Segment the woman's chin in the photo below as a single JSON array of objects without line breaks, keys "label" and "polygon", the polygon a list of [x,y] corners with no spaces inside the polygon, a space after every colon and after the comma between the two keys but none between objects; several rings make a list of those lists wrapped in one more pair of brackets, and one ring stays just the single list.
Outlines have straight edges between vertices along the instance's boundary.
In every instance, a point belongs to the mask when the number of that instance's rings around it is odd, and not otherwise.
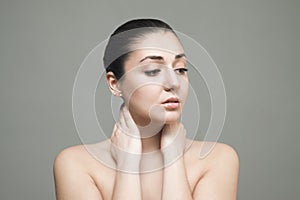
[{"label": "woman's chin", "polygon": [[178,121],[180,118],[180,113],[167,113],[165,116],[165,120],[164,118],[165,124],[171,124]]},{"label": "woman's chin", "polygon": [[153,126],[161,124],[171,124],[179,120],[181,115],[181,112],[179,111],[167,111],[163,113],[153,113],[150,118],[150,116],[148,116],[136,118],[135,123],[136,121],[137,125],[142,126],[142,127],[151,125]]},{"label": "woman's chin", "polygon": [[178,119],[174,120],[169,120],[164,123],[168,125],[171,124],[175,124],[173,123],[178,122]]}]

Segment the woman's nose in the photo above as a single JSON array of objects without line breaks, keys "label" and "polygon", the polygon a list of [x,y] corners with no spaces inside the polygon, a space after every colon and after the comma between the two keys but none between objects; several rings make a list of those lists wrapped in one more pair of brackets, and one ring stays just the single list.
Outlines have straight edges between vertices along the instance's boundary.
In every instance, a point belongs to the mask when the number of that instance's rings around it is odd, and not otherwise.
[{"label": "woman's nose", "polygon": [[165,72],[166,72],[164,78],[164,85],[165,89],[169,91],[169,90],[174,89],[172,90],[177,89],[178,89],[179,85],[180,86],[178,78],[175,71],[174,72],[173,68],[166,67]]}]

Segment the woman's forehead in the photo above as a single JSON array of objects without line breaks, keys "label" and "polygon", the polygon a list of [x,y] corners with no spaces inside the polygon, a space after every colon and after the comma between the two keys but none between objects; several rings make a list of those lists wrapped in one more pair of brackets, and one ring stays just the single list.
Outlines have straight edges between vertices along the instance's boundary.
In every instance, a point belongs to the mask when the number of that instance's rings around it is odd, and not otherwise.
[{"label": "woman's forehead", "polygon": [[[171,52],[175,54],[179,53],[183,53],[183,49],[182,45],[177,37],[174,33],[170,32],[155,32],[153,33],[149,33],[138,39],[136,41],[131,47],[131,50],[135,51],[136,50],[140,50],[158,51]],[[146,51],[144,52],[147,53]]]},{"label": "woman's forehead", "polygon": [[174,52],[167,49],[149,48],[150,49],[140,49],[136,50],[131,54],[131,58],[140,63],[140,62],[144,62],[145,60],[150,59],[157,60],[166,61],[170,60],[171,61],[179,57],[185,57],[185,56],[184,52],[179,50],[175,52],[174,50]]},{"label": "woman's forehead", "polygon": [[153,33],[150,33],[138,39],[131,47],[131,52],[128,60],[125,65],[126,71],[129,70],[135,66],[142,64],[143,60],[147,60],[147,58],[157,58],[149,60],[155,60],[163,62],[173,62],[176,58],[176,56],[180,55],[184,55],[184,50],[180,42],[177,37],[173,33],[169,32],[157,32]]},{"label": "woman's forehead", "polygon": [[144,65],[146,63],[152,62],[167,63],[171,63],[180,58],[185,58],[185,55],[183,51],[180,51],[174,52],[164,49],[156,49],[150,48],[152,49],[139,49],[134,51],[130,54],[129,58],[125,64],[125,70],[127,71],[135,67]]}]

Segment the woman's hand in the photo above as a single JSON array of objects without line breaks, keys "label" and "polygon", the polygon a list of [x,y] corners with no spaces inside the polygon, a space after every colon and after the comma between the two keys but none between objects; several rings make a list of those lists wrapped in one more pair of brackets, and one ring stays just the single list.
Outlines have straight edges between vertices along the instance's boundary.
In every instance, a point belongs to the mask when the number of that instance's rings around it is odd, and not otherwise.
[{"label": "woman's hand", "polygon": [[161,140],[161,150],[164,156],[166,162],[166,158],[168,158],[167,161],[170,161],[175,159],[182,155],[184,153],[186,142],[186,131],[182,123],[176,122],[174,123],[165,125],[162,131]]},{"label": "woman's hand", "polygon": [[116,167],[119,169],[128,171],[135,171],[139,169],[140,160],[142,151],[142,146],[140,138],[140,134],[138,129],[127,107],[123,104],[120,109],[120,113],[119,120],[115,125],[112,133],[111,140],[111,152],[112,156],[116,163]]}]

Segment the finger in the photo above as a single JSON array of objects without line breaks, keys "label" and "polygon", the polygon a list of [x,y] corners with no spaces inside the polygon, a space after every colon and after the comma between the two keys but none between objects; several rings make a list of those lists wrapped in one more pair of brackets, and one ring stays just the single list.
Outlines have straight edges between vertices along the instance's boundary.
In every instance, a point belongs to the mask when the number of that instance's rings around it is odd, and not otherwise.
[{"label": "finger", "polygon": [[187,132],[185,128],[184,130],[184,136],[186,137],[187,136]]},{"label": "finger", "polygon": [[135,137],[140,138],[140,135],[139,130],[129,111],[127,107],[125,107],[124,110],[124,117],[128,127],[131,132],[130,134]]},{"label": "finger", "polygon": [[180,123],[175,123],[174,126],[174,130],[176,133],[177,134],[178,134],[183,131],[183,127],[184,128]]},{"label": "finger", "polygon": [[177,131],[177,135],[183,134],[185,137],[185,130],[184,125],[183,127],[180,123]]},{"label": "finger", "polygon": [[117,129],[117,124],[115,124],[113,128],[112,135],[111,133],[111,138],[115,136],[115,133]]}]

